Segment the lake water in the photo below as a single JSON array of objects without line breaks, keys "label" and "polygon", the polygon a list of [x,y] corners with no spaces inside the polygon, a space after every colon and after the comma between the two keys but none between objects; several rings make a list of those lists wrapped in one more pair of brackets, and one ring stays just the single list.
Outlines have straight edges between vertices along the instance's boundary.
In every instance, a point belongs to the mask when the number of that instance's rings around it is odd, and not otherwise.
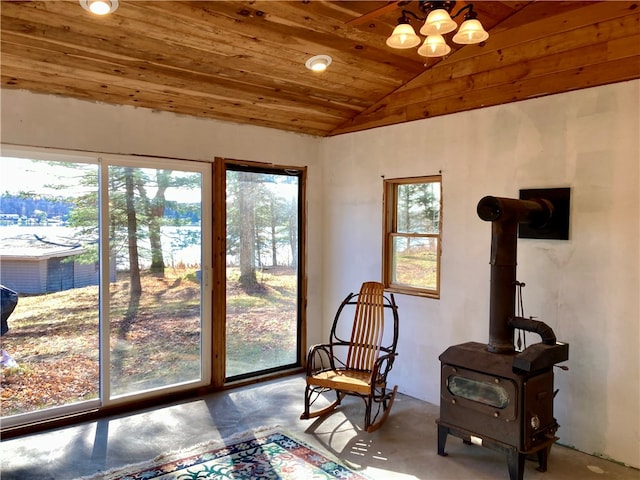
[{"label": "lake water", "polygon": [[[200,265],[201,261],[200,245],[189,245],[189,240],[194,237],[199,241],[200,226],[185,226],[183,227],[161,227],[164,261],[167,266],[174,266],[181,263],[189,266]],[[60,226],[26,226],[11,225],[7,226],[0,226],[0,254],[6,239],[24,235],[35,236],[54,242],[58,239],[72,239],[76,237],[77,229]],[[139,243],[141,247],[148,249],[148,240],[142,239]],[[144,260],[140,266],[145,267]]]}]

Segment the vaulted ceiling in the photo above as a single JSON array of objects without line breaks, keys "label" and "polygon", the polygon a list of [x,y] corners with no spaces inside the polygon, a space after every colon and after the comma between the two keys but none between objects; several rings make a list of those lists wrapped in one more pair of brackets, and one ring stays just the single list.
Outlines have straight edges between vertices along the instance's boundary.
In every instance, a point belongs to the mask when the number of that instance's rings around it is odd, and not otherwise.
[{"label": "vaulted ceiling", "polygon": [[[638,1],[571,2],[557,1],[477,1],[472,5],[491,37],[479,45],[460,46],[450,43],[454,49],[446,58],[428,59],[417,54],[416,49],[394,50],[385,44],[404,8],[422,16],[418,1],[328,1],[324,0],[178,1],[120,0],[117,11],[101,18],[84,11],[77,0],[55,1],[1,1],[1,88],[27,90],[113,104],[128,105],[323,136],[336,135],[589,87],[640,78],[640,5]],[[333,62],[326,72],[315,73],[305,68],[305,60],[316,54],[331,55]],[[469,2],[457,1],[454,13]]]}]

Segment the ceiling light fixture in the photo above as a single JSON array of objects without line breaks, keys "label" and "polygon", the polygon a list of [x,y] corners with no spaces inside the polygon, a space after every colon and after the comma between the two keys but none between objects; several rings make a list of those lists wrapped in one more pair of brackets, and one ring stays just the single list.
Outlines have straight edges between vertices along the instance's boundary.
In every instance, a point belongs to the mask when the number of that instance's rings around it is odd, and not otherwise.
[{"label": "ceiling light fixture", "polygon": [[[466,11],[463,22],[457,32],[452,39],[456,44],[476,44],[485,41],[489,36],[477,18],[477,14],[473,9],[473,4],[469,3],[460,9],[453,17],[451,13],[456,4],[456,0],[432,1],[419,0],[419,9],[426,15],[426,19],[420,17],[411,11],[402,10],[402,16],[398,20],[398,24],[386,42],[389,47],[399,49],[406,49],[414,47],[422,43],[418,50],[418,54],[427,57],[440,57],[449,53],[452,49],[446,42],[443,35],[454,31],[459,26],[453,19]],[[411,18],[425,22],[420,29],[420,33],[426,36],[424,43],[410,24]]]},{"label": "ceiling light fixture", "polygon": [[94,14],[99,15],[104,15],[109,14],[113,12],[117,9],[119,4],[117,0],[79,0],[80,5],[86,10]]},{"label": "ceiling light fixture", "polygon": [[315,72],[322,72],[326,70],[328,66],[332,63],[332,58],[327,55],[317,55],[308,59],[305,63],[305,67]]}]

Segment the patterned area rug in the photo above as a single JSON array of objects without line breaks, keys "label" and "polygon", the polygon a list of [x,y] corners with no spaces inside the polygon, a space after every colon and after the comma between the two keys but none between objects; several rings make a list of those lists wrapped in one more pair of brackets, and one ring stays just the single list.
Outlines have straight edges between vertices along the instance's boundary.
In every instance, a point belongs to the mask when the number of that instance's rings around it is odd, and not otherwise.
[{"label": "patterned area rug", "polygon": [[92,480],[104,479],[113,480],[192,480],[215,479],[254,480],[296,480],[329,479],[368,480],[366,476],[355,472],[283,433],[259,433],[252,437],[222,446],[220,442],[200,445],[180,454],[164,455],[145,465],[130,466],[119,470],[92,476]]}]

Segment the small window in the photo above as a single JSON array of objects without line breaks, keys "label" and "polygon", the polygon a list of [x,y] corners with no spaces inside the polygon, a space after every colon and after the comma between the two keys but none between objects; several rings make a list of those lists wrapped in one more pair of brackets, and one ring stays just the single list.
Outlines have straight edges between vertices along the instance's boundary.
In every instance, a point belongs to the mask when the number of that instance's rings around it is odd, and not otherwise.
[{"label": "small window", "polygon": [[441,176],[434,176],[384,180],[384,223],[385,227],[383,245],[383,280],[387,290],[395,292],[439,298],[440,292],[440,269],[442,218]]}]

